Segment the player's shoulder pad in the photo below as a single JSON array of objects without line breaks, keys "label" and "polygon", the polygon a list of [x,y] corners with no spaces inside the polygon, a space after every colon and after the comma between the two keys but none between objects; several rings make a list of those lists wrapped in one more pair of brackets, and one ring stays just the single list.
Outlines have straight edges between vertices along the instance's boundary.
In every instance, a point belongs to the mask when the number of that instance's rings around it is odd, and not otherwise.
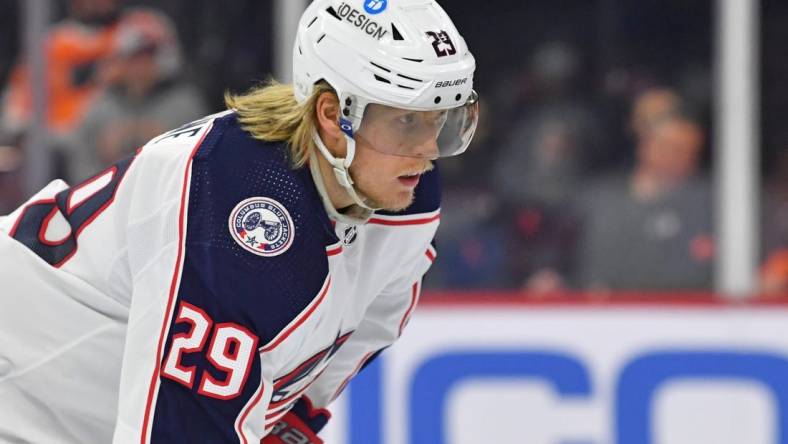
[{"label": "player's shoulder pad", "polygon": [[391,216],[404,216],[429,213],[436,211],[440,208],[441,200],[441,186],[439,169],[437,163],[433,169],[422,176],[415,190],[414,199],[413,203],[403,211],[393,212],[382,210],[376,211],[376,214]]},{"label": "player's shoulder pad", "polygon": [[325,248],[337,240],[308,170],[291,168],[287,144],[258,141],[241,128],[235,113],[218,117],[193,158],[189,196],[186,251],[181,293],[213,309],[216,317],[243,321],[255,329],[263,344],[272,339],[318,296],[328,273],[328,265]]}]

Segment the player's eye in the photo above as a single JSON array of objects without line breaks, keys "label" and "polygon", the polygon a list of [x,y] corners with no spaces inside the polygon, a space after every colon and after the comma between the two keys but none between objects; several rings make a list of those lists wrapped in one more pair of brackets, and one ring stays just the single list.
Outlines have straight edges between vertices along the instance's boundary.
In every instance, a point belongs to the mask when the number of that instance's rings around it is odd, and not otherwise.
[{"label": "player's eye", "polygon": [[402,115],[397,118],[397,121],[401,124],[408,126],[412,125],[416,122],[416,117],[415,113],[408,113]]}]

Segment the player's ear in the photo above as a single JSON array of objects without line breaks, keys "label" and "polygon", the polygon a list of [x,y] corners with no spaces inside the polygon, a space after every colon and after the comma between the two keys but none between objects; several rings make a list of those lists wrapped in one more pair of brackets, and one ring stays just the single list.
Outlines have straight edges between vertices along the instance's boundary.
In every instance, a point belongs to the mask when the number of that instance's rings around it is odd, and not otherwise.
[{"label": "player's ear", "polygon": [[318,96],[316,103],[316,117],[318,130],[325,144],[333,144],[338,142],[343,138],[343,134],[339,126],[339,116],[340,111],[339,102],[336,95],[331,92],[324,92]]}]

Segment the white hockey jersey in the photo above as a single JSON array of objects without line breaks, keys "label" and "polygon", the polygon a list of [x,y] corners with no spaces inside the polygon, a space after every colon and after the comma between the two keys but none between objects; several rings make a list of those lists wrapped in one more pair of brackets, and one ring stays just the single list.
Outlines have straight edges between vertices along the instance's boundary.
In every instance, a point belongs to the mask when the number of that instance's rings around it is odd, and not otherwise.
[{"label": "white hockey jersey", "polygon": [[420,279],[436,256],[431,244],[439,219],[439,183],[436,169],[422,177],[412,206],[400,214],[377,212],[366,224],[354,226],[334,221],[327,214],[309,168],[290,169],[287,145],[257,141],[239,127],[235,113],[227,112],[205,118],[153,139],[134,155],[74,187],[55,180],[10,216],[0,219],[0,442],[65,443],[257,443],[293,405],[315,409],[308,420],[324,424],[323,410],[367,361],[398,338],[418,300]]}]

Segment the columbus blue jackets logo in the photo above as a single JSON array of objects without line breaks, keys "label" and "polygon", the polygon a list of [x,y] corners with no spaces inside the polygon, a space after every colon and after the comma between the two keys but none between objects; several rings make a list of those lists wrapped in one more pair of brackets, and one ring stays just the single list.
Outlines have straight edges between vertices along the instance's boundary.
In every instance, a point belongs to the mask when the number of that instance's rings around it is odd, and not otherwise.
[{"label": "columbus blue jackets logo", "polygon": [[292,244],[294,236],[294,225],[291,217],[285,207],[274,199],[261,197],[253,197],[240,202],[232,211],[229,220],[229,228],[231,235],[236,242],[246,250],[257,255],[269,257],[281,254],[288,250]]}]

